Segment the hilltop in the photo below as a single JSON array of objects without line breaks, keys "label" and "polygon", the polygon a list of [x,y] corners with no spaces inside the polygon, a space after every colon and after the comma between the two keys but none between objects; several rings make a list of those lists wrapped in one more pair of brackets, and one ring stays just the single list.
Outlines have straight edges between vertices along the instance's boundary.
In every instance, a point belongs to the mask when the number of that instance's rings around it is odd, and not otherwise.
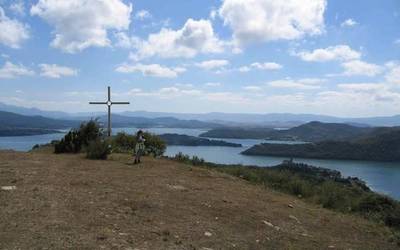
[{"label": "hilltop", "polygon": [[5,249],[49,248],[56,249],[64,248],[147,249],[347,249],[396,249],[395,244],[388,241],[389,233],[387,228],[354,216],[339,214],[305,202],[297,198],[252,184],[242,179],[207,169],[194,167],[169,160],[145,158],[142,165],[130,165],[128,155],[113,154],[108,161],[85,160],[83,155],[56,155],[45,152],[20,153],[9,151],[0,151],[0,186],[15,186],[16,190],[0,190],[0,248]]}]

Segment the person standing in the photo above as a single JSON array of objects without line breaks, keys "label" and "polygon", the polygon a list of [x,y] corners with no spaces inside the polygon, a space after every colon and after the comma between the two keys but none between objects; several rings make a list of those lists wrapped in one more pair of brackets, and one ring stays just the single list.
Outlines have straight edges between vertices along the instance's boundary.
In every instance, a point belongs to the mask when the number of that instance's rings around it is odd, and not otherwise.
[{"label": "person standing", "polygon": [[136,138],[135,153],[135,157],[134,164],[137,164],[141,162],[141,157],[144,153],[145,149],[145,139],[143,135],[143,131],[141,130],[140,129],[137,133]]}]

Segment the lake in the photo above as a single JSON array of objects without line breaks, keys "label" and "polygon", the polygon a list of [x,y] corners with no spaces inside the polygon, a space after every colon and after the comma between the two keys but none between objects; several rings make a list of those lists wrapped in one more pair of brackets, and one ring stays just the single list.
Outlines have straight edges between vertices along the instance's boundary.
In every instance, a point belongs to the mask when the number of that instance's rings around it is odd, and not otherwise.
[{"label": "lake", "polygon": [[[311,159],[293,158],[297,162],[303,162],[311,165],[338,170],[345,176],[359,177],[363,180],[375,191],[383,193],[400,200],[400,162],[393,163],[389,162],[356,161],[344,160],[323,160]],[[180,152],[191,156],[196,155],[210,162],[225,164],[237,164],[261,166],[274,166],[289,158],[281,157],[257,156],[249,156],[239,154],[250,147],[261,142],[267,142],[264,140],[242,139],[221,139],[230,142],[243,144],[242,148],[208,146],[199,146],[195,147],[185,146],[169,146],[166,151],[165,155],[172,156]],[[64,133],[32,136],[10,137],[0,137],[0,149],[12,149],[20,151],[28,151],[36,144],[44,144],[56,139],[62,138]],[[165,128],[150,128],[146,130],[156,134],[171,133],[184,134],[193,136],[197,136],[207,130],[195,129]],[[133,134],[137,131],[137,128],[117,128],[113,130],[113,134],[123,131]],[[272,143],[279,143],[276,141],[269,141]]]}]

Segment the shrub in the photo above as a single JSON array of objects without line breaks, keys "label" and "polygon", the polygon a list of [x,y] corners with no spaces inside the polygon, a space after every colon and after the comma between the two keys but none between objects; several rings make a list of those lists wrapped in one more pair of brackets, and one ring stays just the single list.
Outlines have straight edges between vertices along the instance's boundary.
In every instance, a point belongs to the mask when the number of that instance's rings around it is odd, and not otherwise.
[{"label": "shrub", "polygon": [[134,150],[136,142],[136,136],[120,132],[115,136],[112,138],[111,143],[113,152],[126,153],[131,152]]},{"label": "shrub", "polygon": [[103,130],[100,126],[98,122],[98,120],[93,120],[93,119],[88,122],[83,122],[80,126],[79,131],[78,129],[79,138],[81,142],[82,145],[87,146],[88,146],[91,141],[95,141],[96,140],[104,135]]},{"label": "shrub", "polygon": [[108,155],[109,153],[110,155],[110,147],[108,142],[104,140],[102,140],[98,138],[98,139],[91,141],[90,141],[86,151],[86,155],[88,159],[99,159],[106,160]]},{"label": "shrub", "polygon": [[156,157],[163,155],[166,149],[166,144],[159,136],[146,132],[143,135],[146,141],[145,142],[146,149],[145,153],[146,155],[150,155]]},{"label": "shrub", "polygon": [[[111,139],[111,143],[113,152],[127,153],[128,151],[129,153],[133,152],[136,144],[136,135],[131,135],[124,133],[119,133]],[[145,143],[146,149],[144,153],[146,155],[150,155],[156,157],[160,156],[164,154],[166,148],[166,144],[161,138],[156,135],[146,132],[143,135],[145,139]]]},{"label": "shrub", "polygon": [[82,147],[87,147],[90,141],[98,140],[103,134],[102,130],[98,124],[97,120],[90,120],[89,122],[85,122],[81,124],[78,130],[74,129],[70,131],[58,142],[54,143],[55,153],[79,153],[82,149]]},{"label": "shrub", "polygon": [[74,130],[70,130],[64,137],[64,138],[54,145],[55,149],[54,153],[77,153],[81,151],[82,145],[81,140],[79,136],[79,131]]}]

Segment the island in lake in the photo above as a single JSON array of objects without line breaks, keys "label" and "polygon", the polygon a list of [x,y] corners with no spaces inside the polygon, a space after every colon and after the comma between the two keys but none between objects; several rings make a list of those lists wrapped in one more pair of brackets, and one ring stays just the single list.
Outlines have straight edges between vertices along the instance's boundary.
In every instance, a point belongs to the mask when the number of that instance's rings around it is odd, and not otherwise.
[{"label": "island in lake", "polygon": [[159,136],[159,137],[166,142],[167,145],[173,145],[194,146],[216,146],[237,147],[242,147],[242,145],[240,144],[227,142],[222,140],[212,140],[204,138],[200,138],[198,137],[185,135],[175,134],[163,134]]},{"label": "island in lake", "polygon": [[274,129],[270,128],[251,128],[231,127],[225,127],[221,128],[218,128],[212,129],[204,133],[200,134],[200,137],[217,138],[243,139],[264,139],[269,136],[272,131],[274,131]]}]

